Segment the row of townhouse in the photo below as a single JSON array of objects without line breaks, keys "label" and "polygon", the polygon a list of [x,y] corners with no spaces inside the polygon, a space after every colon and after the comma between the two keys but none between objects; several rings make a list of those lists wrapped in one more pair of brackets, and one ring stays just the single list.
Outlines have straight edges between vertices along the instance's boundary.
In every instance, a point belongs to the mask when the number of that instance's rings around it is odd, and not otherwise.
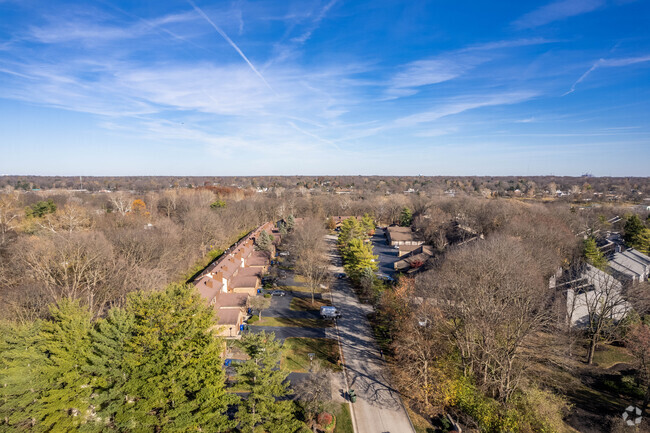
[{"label": "row of townhouse", "polygon": [[255,246],[257,237],[264,231],[274,236],[274,245],[280,241],[281,235],[272,222],[268,222],[257,228],[230,248],[217,260],[209,265],[194,281],[199,293],[214,310],[220,335],[229,338],[236,338],[240,336],[240,330],[247,316],[248,300],[250,296],[256,296],[261,285],[261,278],[268,269],[275,250],[269,252],[256,250]]}]

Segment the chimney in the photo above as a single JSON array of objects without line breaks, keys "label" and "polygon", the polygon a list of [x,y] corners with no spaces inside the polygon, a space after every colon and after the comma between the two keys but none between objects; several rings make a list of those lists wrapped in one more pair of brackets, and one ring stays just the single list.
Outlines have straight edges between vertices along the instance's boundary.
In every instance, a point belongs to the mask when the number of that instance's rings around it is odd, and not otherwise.
[{"label": "chimney", "polygon": [[204,283],[209,287],[212,288],[214,287],[213,280],[211,277]]}]

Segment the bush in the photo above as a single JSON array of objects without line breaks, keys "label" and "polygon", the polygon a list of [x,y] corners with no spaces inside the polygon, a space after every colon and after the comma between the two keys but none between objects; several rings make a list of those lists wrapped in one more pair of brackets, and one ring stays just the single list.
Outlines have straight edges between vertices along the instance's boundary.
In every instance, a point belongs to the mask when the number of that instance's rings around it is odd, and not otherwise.
[{"label": "bush", "polygon": [[317,417],[317,422],[321,427],[327,431],[332,431],[336,424],[336,420],[335,416],[328,412],[320,412]]}]

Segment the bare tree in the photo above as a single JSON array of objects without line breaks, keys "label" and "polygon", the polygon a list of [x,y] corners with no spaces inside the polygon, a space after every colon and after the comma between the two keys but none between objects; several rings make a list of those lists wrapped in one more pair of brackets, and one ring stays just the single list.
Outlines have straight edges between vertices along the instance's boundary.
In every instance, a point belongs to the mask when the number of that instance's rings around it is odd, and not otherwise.
[{"label": "bare tree", "polygon": [[297,225],[291,235],[289,243],[292,254],[295,258],[296,272],[306,278],[311,289],[312,305],[314,302],[314,294],[316,289],[327,281],[329,274],[327,254],[328,248],[325,239],[327,231],[323,222],[315,219],[304,219],[301,224]]},{"label": "bare tree", "polygon": [[254,310],[258,310],[258,319],[261,320],[262,318],[262,312],[270,307],[271,299],[263,296],[253,296],[249,298],[249,306]]},{"label": "bare tree", "polygon": [[110,201],[113,206],[114,210],[115,210],[122,216],[124,216],[131,211],[132,198],[124,192],[116,192],[110,195]]},{"label": "bare tree", "polygon": [[542,329],[550,318],[547,307],[550,299],[550,291],[542,276],[538,265],[518,240],[505,236],[494,236],[484,242],[476,243],[450,252],[439,269],[423,274],[418,281],[418,290],[423,298],[439,305],[450,326],[449,333],[460,354],[465,373],[474,375],[486,392],[504,401],[510,397],[517,386],[525,365],[522,350],[527,339],[538,330]]},{"label": "bare tree", "polygon": [[9,235],[17,228],[20,216],[22,212],[18,207],[18,194],[13,192],[0,192],[0,249],[9,241]]}]

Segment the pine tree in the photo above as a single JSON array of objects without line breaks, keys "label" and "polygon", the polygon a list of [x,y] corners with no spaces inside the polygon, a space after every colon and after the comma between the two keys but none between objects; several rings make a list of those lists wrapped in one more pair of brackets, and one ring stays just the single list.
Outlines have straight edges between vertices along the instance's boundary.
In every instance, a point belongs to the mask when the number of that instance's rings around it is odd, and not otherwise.
[{"label": "pine tree", "polygon": [[92,412],[90,405],[90,397],[92,392],[90,375],[86,371],[87,361],[90,350],[91,313],[77,302],[64,300],[50,310],[52,319],[42,323],[38,350],[45,355],[46,360],[36,375],[36,385],[43,390],[35,407],[34,416],[38,424],[37,430],[48,431],[67,431],[74,430],[90,419]]},{"label": "pine tree", "polygon": [[[133,324],[130,330],[130,336],[122,343],[112,344],[113,348],[124,344],[125,353],[122,369],[128,380],[116,384],[124,390],[114,394],[125,400],[115,412],[114,421],[119,430],[152,431],[199,431],[222,432],[233,427],[225,411],[233,399],[225,393],[225,376],[220,356],[223,344],[211,331],[215,324],[212,310],[206,306],[194,289],[181,285],[171,285],[163,292],[133,294],[127,301],[126,313],[132,315]],[[131,325],[124,324],[122,329],[127,331]],[[132,320],[126,314],[120,320]],[[120,339],[123,333],[115,331]]]},{"label": "pine tree", "polygon": [[[92,401],[96,409],[98,423],[108,423],[114,426],[116,418],[121,419],[128,418],[128,412],[131,406],[129,397],[126,393],[126,385],[130,378],[130,372],[126,364],[126,359],[128,355],[127,345],[134,330],[135,318],[132,313],[120,308],[113,308],[108,313],[106,318],[98,321],[91,332],[92,350],[89,357],[87,370],[93,375],[93,385],[96,396]],[[132,423],[129,427],[136,427]]]},{"label": "pine tree", "polygon": [[365,231],[365,232],[368,236],[372,236],[374,234],[375,230],[375,223],[373,219],[370,215],[366,213],[363,217],[361,223]]},{"label": "pine tree", "polygon": [[644,225],[640,218],[635,214],[629,216],[626,220],[624,227],[624,240],[630,245],[634,246],[636,239],[641,232],[644,228]]},{"label": "pine tree", "polygon": [[262,231],[257,238],[255,242],[257,249],[263,251],[270,251],[272,247],[273,243],[273,237],[264,230],[262,230]]},{"label": "pine tree", "polygon": [[0,431],[11,431],[26,430],[34,425],[36,420],[31,417],[37,409],[38,403],[42,390],[37,384],[37,374],[46,360],[45,356],[38,348],[40,337],[40,328],[41,322],[34,322],[23,326],[7,324],[0,326]]},{"label": "pine tree", "polygon": [[399,225],[405,227],[407,227],[411,225],[413,217],[412,212],[408,207],[404,207],[401,212],[399,221]]},{"label": "pine tree", "polygon": [[379,268],[377,264],[374,260],[378,257],[372,253],[372,245],[359,239],[352,239],[345,250],[344,249],[343,255],[345,263],[345,269],[348,274],[354,278],[360,278],[363,273],[368,269],[371,271],[375,271]]},{"label": "pine tree", "polygon": [[255,433],[258,426],[262,426],[264,430],[270,433],[292,433],[300,430],[303,424],[295,418],[295,403],[291,400],[280,400],[288,394],[287,371],[279,367],[282,351],[280,343],[276,341],[273,333],[268,334],[264,332],[246,334],[241,341],[241,346],[250,359],[237,367],[237,380],[250,393],[240,402],[237,418],[240,424],[239,429],[244,433]]},{"label": "pine tree", "polygon": [[584,255],[588,262],[595,267],[604,270],[607,265],[607,260],[602,252],[597,247],[595,239],[590,237],[584,243]]}]

